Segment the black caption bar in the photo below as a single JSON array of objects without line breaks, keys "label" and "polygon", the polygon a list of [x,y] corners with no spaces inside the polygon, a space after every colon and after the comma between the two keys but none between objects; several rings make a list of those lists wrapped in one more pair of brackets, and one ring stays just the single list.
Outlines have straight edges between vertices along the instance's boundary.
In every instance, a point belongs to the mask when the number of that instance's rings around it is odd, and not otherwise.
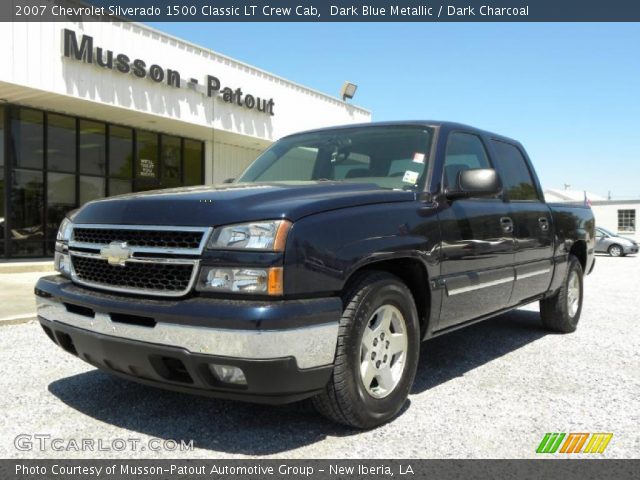
[{"label": "black caption bar", "polygon": [[373,0],[216,0],[206,1],[184,0],[89,0],[85,1],[73,0],[3,0],[0,4],[0,21],[103,21],[124,20],[144,22],[192,22],[444,22],[640,22],[640,2],[636,0],[460,0],[413,1]]},{"label": "black caption bar", "polygon": [[560,478],[564,480],[613,478],[617,480],[632,479],[640,466],[640,460],[549,460],[308,460],[256,460],[248,461],[218,460],[51,460],[0,460],[0,477],[4,480],[115,480],[136,479],[155,480],[210,479],[246,479],[319,480],[332,479],[353,480],[366,478],[379,479],[393,478],[410,480],[427,478],[441,480],[518,478],[518,480]]}]

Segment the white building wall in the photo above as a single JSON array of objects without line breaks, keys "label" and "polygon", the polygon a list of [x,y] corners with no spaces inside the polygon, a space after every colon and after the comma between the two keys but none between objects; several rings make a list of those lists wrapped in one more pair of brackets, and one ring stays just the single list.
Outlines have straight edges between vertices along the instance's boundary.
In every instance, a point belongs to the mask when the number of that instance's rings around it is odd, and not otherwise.
[{"label": "white building wall", "polygon": [[212,183],[216,184],[221,183],[225,180],[231,178],[237,178],[249,164],[253,162],[261,152],[261,150],[253,149],[234,145],[230,145],[217,142],[213,144],[213,162]]},{"label": "white building wall", "polygon": [[[368,111],[261,70],[139,24],[98,22],[74,23],[24,23],[3,23],[0,29],[0,97],[13,102],[157,130],[163,130],[204,140],[210,139],[210,129],[255,140],[261,148],[280,137],[297,131],[325,126],[370,121],[372,115]],[[79,41],[82,34],[93,36],[94,46],[125,54],[132,60],[139,58],[145,61],[148,68],[153,64],[179,71],[184,85],[177,88],[142,78],[63,57],[63,32],[65,28],[75,31]],[[222,101],[221,97],[211,98],[186,86],[188,78],[195,78],[203,90],[206,75],[213,75],[219,78],[223,87],[242,88],[244,93],[268,99],[274,98],[274,116]],[[225,143],[237,144],[242,140],[234,139]]]},{"label": "white building wall", "polygon": [[[640,215],[640,201],[634,203],[632,202],[617,202],[613,201],[610,203],[602,204],[598,203],[592,204],[592,208],[596,221],[596,225],[623,236],[635,239],[636,241],[640,241],[640,232],[638,232],[638,215]],[[624,231],[618,231],[618,210],[635,210],[636,214],[636,224],[634,232]]]}]

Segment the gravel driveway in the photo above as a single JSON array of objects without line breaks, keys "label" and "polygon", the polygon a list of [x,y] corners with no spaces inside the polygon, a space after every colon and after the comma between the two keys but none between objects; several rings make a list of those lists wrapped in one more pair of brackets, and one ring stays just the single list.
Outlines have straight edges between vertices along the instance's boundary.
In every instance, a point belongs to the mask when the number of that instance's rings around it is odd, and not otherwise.
[{"label": "gravel driveway", "polygon": [[[359,432],[331,424],[315,414],[306,404],[272,407],[230,402],[162,391],[117,379],[98,371],[54,346],[34,321],[25,324],[0,326],[0,360],[4,372],[0,379],[0,458],[30,457],[181,458],[251,457],[330,458],[532,458],[545,432],[613,432],[613,437],[604,455],[609,458],[638,458],[640,454],[640,259],[632,257],[616,258],[598,256],[595,272],[585,282],[585,302],[579,330],[573,335],[546,334],[538,322],[537,304],[424,343],[417,380],[406,409],[395,421],[369,432]],[[68,447],[86,437],[112,447],[115,439],[140,440],[142,446],[152,437],[193,443],[196,448],[190,452],[122,451],[17,451],[13,439],[20,434],[43,434],[62,439],[60,445]]]}]

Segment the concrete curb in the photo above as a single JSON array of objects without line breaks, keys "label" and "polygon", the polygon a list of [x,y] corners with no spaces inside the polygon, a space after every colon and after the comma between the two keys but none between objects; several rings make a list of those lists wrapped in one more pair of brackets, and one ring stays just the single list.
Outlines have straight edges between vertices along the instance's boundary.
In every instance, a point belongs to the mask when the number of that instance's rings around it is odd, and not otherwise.
[{"label": "concrete curb", "polygon": [[30,261],[0,262],[0,274],[23,273],[54,272],[53,260],[44,260],[42,261]]},{"label": "concrete curb", "polygon": [[28,323],[33,320],[36,320],[36,315],[34,312],[33,314],[12,316],[4,318],[0,318],[0,328],[4,326],[21,324]]}]

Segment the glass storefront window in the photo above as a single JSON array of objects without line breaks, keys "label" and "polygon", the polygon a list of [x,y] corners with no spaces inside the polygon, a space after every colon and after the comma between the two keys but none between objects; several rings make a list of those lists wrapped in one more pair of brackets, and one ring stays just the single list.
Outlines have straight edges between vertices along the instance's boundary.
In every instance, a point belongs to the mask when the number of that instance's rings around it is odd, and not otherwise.
[{"label": "glass storefront window", "polygon": [[109,131],[109,176],[113,178],[128,179],[132,179],[133,163],[133,133],[132,129],[116,126],[110,126]]},{"label": "glass storefront window", "polygon": [[76,176],[74,174],[58,173],[47,173],[47,237],[46,241],[47,245],[47,253],[52,255],[57,231],[60,224],[67,212],[74,209],[77,205],[75,180]]},{"label": "glass storefront window", "polygon": [[[203,184],[203,142],[115,125],[22,107],[1,105],[0,110],[0,235],[8,231],[9,242],[0,237],[0,256],[19,258],[52,255],[58,226],[68,212],[90,201],[104,197],[152,189]],[[11,175],[4,181],[7,163],[11,164]]]},{"label": "glass storefront window", "polygon": [[109,178],[109,196],[112,196],[124,194],[132,192],[132,187],[131,180],[125,180]]},{"label": "glass storefront window", "polygon": [[43,112],[24,108],[12,109],[11,132],[11,138],[12,144],[11,149],[14,153],[14,164],[16,168],[21,168],[42,169],[44,160],[43,130],[44,116]]},{"label": "glass storefront window", "polygon": [[161,167],[162,176],[161,183],[163,188],[177,187],[182,185],[182,177],[181,166],[182,162],[181,147],[181,139],[178,137],[163,135],[161,139]]},{"label": "glass storefront window", "polygon": [[80,205],[83,205],[89,201],[105,197],[105,181],[103,177],[80,176],[79,186],[80,188],[79,195]]},{"label": "glass storefront window", "polygon": [[47,119],[47,169],[51,171],[72,173],[76,171],[76,118],[54,114],[48,114]]},{"label": "glass storefront window", "polygon": [[13,256],[43,256],[44,232],[43,218],[44,194],[43,175],[42,171],[16,169],[13,173],[13,182],[11,192],[11,207],[10,218],[11,234],[10,238],[11,244],[10,251]]},{"label": "glass storefront window", "polygon": [[106,125],[102,123],[85,120],[80,120],[79,125],[79,169],[81,174],[96,175],[104,176],[106,168]]},{"label": "glass storefront window", "polygon": [[135,189],[139,191],[154,189],[159,187],[158,180],[158,134],[145,131],[136,131],[136,153],[135,176],[136,182]]},{"label": "glass storefront window", "polygon": [[199,141],[184,139],[184,185],[201,185],[203,182],[203,143]]}]

